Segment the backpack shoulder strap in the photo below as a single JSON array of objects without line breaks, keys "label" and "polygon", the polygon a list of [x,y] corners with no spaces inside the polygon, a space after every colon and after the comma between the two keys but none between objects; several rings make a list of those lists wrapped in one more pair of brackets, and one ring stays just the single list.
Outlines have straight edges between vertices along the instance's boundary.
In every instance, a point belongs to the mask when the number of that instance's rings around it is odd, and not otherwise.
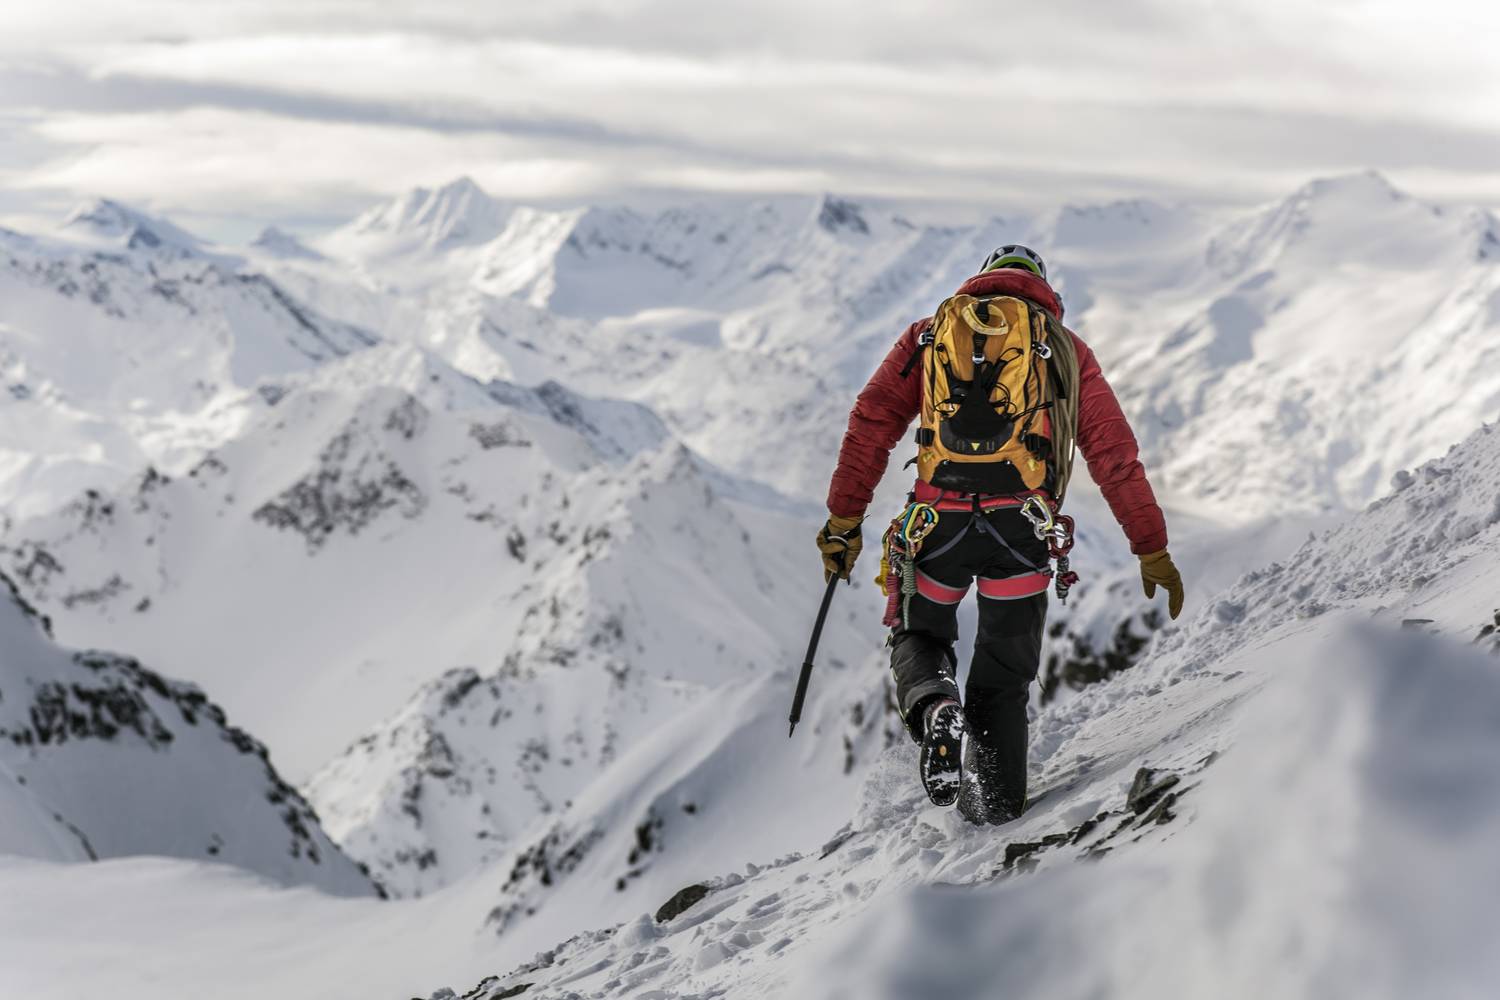
[{"label": "backpack shoulder strap", "polygon": [[916,336],[913,348],[907,360],[900,373],[902,379],[908,378],[922,354],[923,350],[933,342],[935,324],[947,299],[934,312],[933,317],[928,321],[927,326],[919,331]]}]

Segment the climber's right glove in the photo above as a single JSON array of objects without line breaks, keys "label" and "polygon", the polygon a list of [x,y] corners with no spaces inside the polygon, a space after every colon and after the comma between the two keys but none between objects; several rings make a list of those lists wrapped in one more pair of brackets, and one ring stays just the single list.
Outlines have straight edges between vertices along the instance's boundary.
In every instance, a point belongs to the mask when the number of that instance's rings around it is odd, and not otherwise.
[{"label": "climber's right glove", "polygon": [[1167,550],[1163,550],[1139,556],[1144,593],[1148,599],[1153,598],[1158,585],[1166,589],[1168,596],[1168,607],[1170,619],[1176,620],[1182,610],[1184,599],[1184,591],[1182,579]]},{"label": "climber's right glove", "polygon": [[825,582],[836,575],[847,581],[855,562],[862,549],[861,518],[831,515],[817,537],[817,545],[821,553],[825,572]]}]

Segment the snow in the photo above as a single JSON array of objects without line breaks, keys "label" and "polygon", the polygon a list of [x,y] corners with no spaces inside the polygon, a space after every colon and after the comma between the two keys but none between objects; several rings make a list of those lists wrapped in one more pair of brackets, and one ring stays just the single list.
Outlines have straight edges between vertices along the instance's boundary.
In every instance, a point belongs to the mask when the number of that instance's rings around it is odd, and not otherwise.
[{"label": "snow", "polygon": [[[859,808],[843,831],[827,844],[709,880],[706,900],[658,928],[649,943],[606,930],[583,933],[477,992],[482,998],[522,981],[599,996],[636,996],[656,987],[701,994],[728,989],[763,995],[855,996],[1330,995],[1352,983],[1361,996],[1482,995],[1497,970],[1479,953],[1500,870],[1488,848],[1500,822],[1500,784],[1475,772],[1495,749],[1500,662],[1466,646],[1492,597],[1489,582],[1500,536],[1493,498],[1500,493],[1500,437],[1487,427],[1417,475],[1408,489],[1306,545],[1293,562],[1252,572],[1183,624],[1166,628],[1141,666],[1039,713],[1032,737],[1033,809],[993,833],[966,828],[952,812],[927,807],[914,780],[914,749],[903,743],[866,775]],[[1440,549],[1415,532],[1400,573],[1370,572],[1388,559],[1394,521],[1407,522],[1414,507],[1463,525],[1466,537]],[[1393,624],[1424,613],[1452,637],[1397,631]]]},{"label": "snow", "polygon": [[395,907],[373,900],[340,898],[308,889],[284,889],[227,866],[143,857],[111,860],[89,865],[67,865],[0,856],[0,990],[8,996],[72,998],[87,996],[261,998],[269,994],[299,998],[366,995],[410,996],[425,991],[423,970],[436,956],[480,976],[483,966],[465,917],[477,918],[450,899],[414,902]]},{"label": "snow", "polygon": [[1490,917],[1500,880],[1492,846],[1500,828],[1500,786],[1485,763],[1500,747],[1500,664],[1437,639],[1346,625],[1283,643],[1275,660],[1258,656],[1253,666],[1268,679],[1265,691],[1246,712],[1236,745],[1195,793],[1193,821],[1170,839],[1155,839],[1108,863],[1051,867],[962,893],[925,886],[854,922],[824,948],[811,949],[788,978],[802,996],[1067,996],[1384,997],[1489,995],[1500,971],[1491,947]]},{"label": "snow", "polygon": [[193,687],[167,681],[131,660],[97,651],[70,653],[51,642],[49,626],[12,591],[0,596],[0,797],[8,806],[0,817],[0,844],[6,854],[69,862],[147,853],[218,861],[248,869],[287,885],[311,884],[341,895],[372,894],[375,887],[319,828],[313,810],[274,770],[261,743],[226,722],[223,711]]},{"label": "snow", "polygon": [[406,258],[433,251],[443,252],[489,241],[499,233],[507,217],[507,210],[467,177],[461,177],[435,190],[417,188],[391,201],[373,208],[320,241],[321,248],[333,256],[363,260],[389,260]]},{"label": "snow", "polygon": [[[1138,200],[958,226],[915,225],[879,202],[827,196],[702,201],[657,209],[502,205],[468,180],[403,195],[316,241],[269,230],[247,248],[216,247],[139,210],[107,202],[81,210],[56,234],[0,234],[0,506],[0,568],[54,625],[61,648],[24,615],[0,630],[0,728],[32,725],[27,692],[55,677],[137,691],[173,739],[142,733],[0,752],[0,985],[6,995],[423,995],[448,986],[484,997],[530,981],[529,995],[1249,995],[1483,995],[1495,976],[1482,941],[1498,795],[1478,768],[1493,754],[1495,660],[1467,645],[1493,619],[1500,463],[1494,357],[1500,226],[1486,211],[1422,204],[1373,174],[1319,180],[1251,213]],[[851,396],[905,324],[932,308],[995,244],[1036,244],[1135,422],[1189,587],[1188,618],[1167,626],[1140,597],[1136,567],[1098,493],[1081,480],[1072,497],[1084,581],[1051,619],[1056,662],[1134,659],[1117,677],[1034,704],[1035,808],[1010,826],[977,832],[921,797],[913,747],[889,710],[872,554],[834,603],[802,725],[788,741],[784,715],[820,589],[809,544]],[[882,483],[872,524],[900,506],[904,476]],[[294,836],[266,792],[292,803],[306,838]],[[371,890],[352,857],[396,900],[334,898]]]},{"label": "snow", "polygon": [[71,243],[0,242],[0,293],[6,304],[0,323],[0,356],[9,392],[0,420],[4,475],[0,489],[9,509],[25,514],[50,510],[85,488],[115,487],[150,463],[171,468],[197,461],[203,451],[233,437],[258,405],[255,386],[366,349],[377,341],[368,331],[324,317],[294,300],[278,283],[260,273],[239,271],[224,259],[194,255],[164,257],[154,252],[126,254],[81,250]]},{"label": "snow", "polygon": [[250,245],[251,250],[260,252],[275,258],[300,258],[314,260],[323,259],[321,254],[309,247],[295,236],[272,225],[264,229]]},{"label": "snow", "polygon": [[140,251],[162,256],[197,255],[208,249],[205,242],[170,222],[108,199],[100,199],[75,207],[62,224],[58,233],[66,240],[90,246]]}]

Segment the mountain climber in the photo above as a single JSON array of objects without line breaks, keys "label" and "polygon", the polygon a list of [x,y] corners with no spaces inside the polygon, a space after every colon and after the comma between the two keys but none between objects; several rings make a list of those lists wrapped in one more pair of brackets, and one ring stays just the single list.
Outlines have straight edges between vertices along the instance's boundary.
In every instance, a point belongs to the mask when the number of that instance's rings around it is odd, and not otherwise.
[{"label": "mountain climber", "polygon": [[[1061,596],[1073,579],[1058,541],[1058,509],[1067,488],[1074,442],[1138,557],[1146,597],[1163,587],[1172,619],[1178,618],[1184,599],[1182,580],[1169,555],[1164,518],[1138,457],[1138,444],[1090,347],[1062,325],[1063,304],[1047,280],[1045,262],[1027,246],[1009,245],[997,249],[936,313],[908,327],[860,393],[852,410],[827,498],[830,517],[817,539],[826,573],[847,579],[862,548],[861,523],[896,443],[919,416],[916,483],[907,508],[886,534],[881,583],[889,596],[887,622],[898,709],[920,752],[921,776],[929,797],[940,805],[958,804],[961,813],[974,824],[1005,823],[1019,815],[1026,802],[1028,690],[1038,671],[1053,557],[1061,556],[1056,583]],[[957,606],[977,577],[979,620],[970,671],[962,700],[956,681]]]}]

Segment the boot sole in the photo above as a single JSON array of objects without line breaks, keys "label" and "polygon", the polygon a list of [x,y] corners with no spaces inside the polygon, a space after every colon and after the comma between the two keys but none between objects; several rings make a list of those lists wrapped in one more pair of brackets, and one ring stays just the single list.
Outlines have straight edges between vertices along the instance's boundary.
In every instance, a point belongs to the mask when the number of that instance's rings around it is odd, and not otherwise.
[{"label": "boot sole", "polygon": [[939,710],[934,717],[932,731],[924,736],[920,762],[923,787],[930,800],[938,806],[950,806],[957,800],[961,785],[962,742],[966,730],[961,710],[953,707]]}]

